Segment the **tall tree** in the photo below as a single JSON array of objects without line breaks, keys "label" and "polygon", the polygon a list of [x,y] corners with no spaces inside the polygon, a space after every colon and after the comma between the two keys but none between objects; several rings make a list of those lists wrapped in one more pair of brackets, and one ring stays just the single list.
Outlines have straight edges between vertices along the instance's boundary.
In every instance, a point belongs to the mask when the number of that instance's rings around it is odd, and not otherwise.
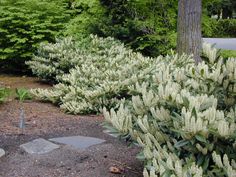
[{"label": "tall tree", "polygon": [[202,60],[200,56],[202,43],[201,26],[202,3],[202,0],[179,0],[178,5],[178,29],[177,46],[177,50],[179,54],[183,54],[184,53],[189,54],[193,54],[194,56],[195,62],[198,63]]}]

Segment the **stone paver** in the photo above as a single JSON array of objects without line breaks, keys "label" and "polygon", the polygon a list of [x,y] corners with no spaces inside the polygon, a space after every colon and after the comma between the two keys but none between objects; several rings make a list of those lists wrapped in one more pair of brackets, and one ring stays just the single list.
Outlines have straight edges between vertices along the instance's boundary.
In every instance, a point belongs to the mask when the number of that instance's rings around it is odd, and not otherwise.
[{"label": "stone paver", "polygon": [[105,140],[92,137],[80,136],[73,136],[69,137],[63,137],[48,139],[51,141],[58,143],[69,145],[75,148],[84,150],[85,149],[93,145],[101,144],[101,143],[105,142]]},{"label": "stone paver", "polygon": [[0,158],[4,156],[5,155],[5,151],[4,150],[0,148]]},{"label": "stone paver", "polygon": [[60,146],[53,143],[44,139],[40,138],[38,139],[36,139],[28,143],[20,145],[20,149],[21,148],[25,151],[30,154],[36,154],[40,155],[41,154],[45,154],[50,152],[55,149],[59,148]]}]

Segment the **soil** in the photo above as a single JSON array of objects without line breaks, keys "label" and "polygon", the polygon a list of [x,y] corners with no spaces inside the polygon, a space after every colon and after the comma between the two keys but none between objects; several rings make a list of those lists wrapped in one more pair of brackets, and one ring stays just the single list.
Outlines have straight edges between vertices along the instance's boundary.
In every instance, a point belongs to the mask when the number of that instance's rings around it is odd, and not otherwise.
[{"label": "soil", "polygon": [[[122,177],[138,177],[142,175],[143,164],[135,158],[140,149],[134,146],[130,146],[125,142],[104,133],[101,124],[104,120],[101,115],[89,115],[85,116],[75,115],[67,115],[54,105],[33,100],[20,103],[13,99],[1,105],[0,106],[0,147],[6,151],[6,155],[0,159],[0,176],[3,177]],[[67,146],[63,145],[58,149],[44,155],[30,155],[19,148],[19,145],[28,142],[37,138],[42,138],[46,139],[65,136],[77,136],[75,135],[89,136],[103,139],[107,141],[102,144],[93,146],[83,151]],[[47,88],[51,86],[40,82],[38,79],[29,77],[0,76],[0,84],[13,88]],[[20,111],[21,106],[25,109],[26,127],[23,136],[18,128]],[[114,174],[109,171],[113,167],[122,174]]]}]

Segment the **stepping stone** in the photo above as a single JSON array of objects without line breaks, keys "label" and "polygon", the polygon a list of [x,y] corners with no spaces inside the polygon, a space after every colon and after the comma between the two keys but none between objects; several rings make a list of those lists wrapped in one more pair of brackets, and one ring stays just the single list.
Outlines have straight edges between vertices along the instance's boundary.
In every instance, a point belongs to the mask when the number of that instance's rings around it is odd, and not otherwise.
[{"label": "stepping stone", "polygon": [[48,139],[51,141],[58,143],[69,145],[77,149],[81,149],[83,150],[93,145],[101,144],[101,143],[105,142],[105,140],[91,137],[81,136],[73,136],[69,137],[63,137]]},{"label": "stepping stone", "polygon": [[0,158],[4,156],[5,155],[5,151],[4,150],[0,148]]},{"label": "stepping stone", "polygon": [[59,148],[60,146],[46,140],[41,138],[37,139],[36,139],[28,143],[20,145],[20,149],[21,148],[25,151],[30,154],[38,154],[36,155],[44,154],[48,153],[55,149]]}]

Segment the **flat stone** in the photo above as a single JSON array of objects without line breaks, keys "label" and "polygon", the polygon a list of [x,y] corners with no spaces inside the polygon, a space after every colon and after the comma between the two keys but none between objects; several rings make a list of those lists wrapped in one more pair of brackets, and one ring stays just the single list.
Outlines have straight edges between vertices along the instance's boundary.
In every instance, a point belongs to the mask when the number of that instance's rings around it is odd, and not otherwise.
[{"label": "flat stone", "polygon": [[80,136],[73,136],[69,137],[63,137],[48,139],[51,141],[58,143],[69,145],[77,149],[81,149],[83,150],[93,145],[101,144],[101,143],[105,142],[105,140],[92,137]]},{"label": "flat stone", "polygon": [[21,148],[25,151],[30,154],[36,154],[40,155],[41,154],[45,154],[50,152],[55,149],[59,148],[60,146],[46,140],[41,138],[37,139],[36,139],[28,143],[20,145],[20,149]]},{"label": "flat stone", "polygon": [[5,151],[4,150],[0,148],[0,158],[4,156],[5,155]]}]

